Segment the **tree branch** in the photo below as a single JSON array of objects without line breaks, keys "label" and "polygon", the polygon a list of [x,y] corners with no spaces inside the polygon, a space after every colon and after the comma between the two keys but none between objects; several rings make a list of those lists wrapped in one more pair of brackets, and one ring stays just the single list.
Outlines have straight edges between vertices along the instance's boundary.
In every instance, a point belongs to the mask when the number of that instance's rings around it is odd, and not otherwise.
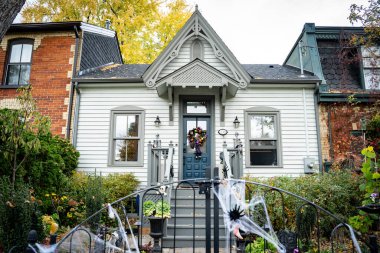
[{"label": "tree branch", "polygon": [[1,19],[0,26],[0,42],[4,36],[6,32],[9,28],[13,21],[21,10],[24,4],[25,4],[25,0],[8,0],[4,1],[0,1],[0,21]]}]

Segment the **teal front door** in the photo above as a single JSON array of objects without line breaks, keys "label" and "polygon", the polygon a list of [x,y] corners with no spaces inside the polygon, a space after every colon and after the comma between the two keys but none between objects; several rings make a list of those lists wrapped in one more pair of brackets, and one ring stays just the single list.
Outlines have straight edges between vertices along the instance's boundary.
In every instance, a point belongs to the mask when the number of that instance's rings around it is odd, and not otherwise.
[{"label": "teal front door", "polygon": [[[183,121],[184,126],[183,127],[183,179],[205,178],[206,167],[209,167],[211,164],[211,136],[208,131],[210,128],[210,116],[197,116],[184,116]],[[189,132],[196,128],[200,128],[206,131],[207,138],[203,142],[199,148],[198,153],[197,151],[195,141],[189,140]]]}]

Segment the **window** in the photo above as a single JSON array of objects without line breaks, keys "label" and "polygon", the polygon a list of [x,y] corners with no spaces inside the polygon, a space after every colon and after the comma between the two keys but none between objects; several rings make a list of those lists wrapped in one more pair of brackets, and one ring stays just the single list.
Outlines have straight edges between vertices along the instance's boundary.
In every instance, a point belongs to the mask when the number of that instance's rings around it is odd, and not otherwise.
[{"label": "window", "polygon": [[280,152],[279,148],[280,144],[279,133],[279,113],[275,111],[271,108],[256,108],[247,112],[246,116],[248,124],[248,134],[247,132],[248,140],[248,146],[247,166],[280,166],[281,163],[280,158]]},{"label": "window", "polygon": [[138,166],[142,165],[143,139],[143,118],[144,116],[143,111],[139,108],[130,106],[128,107],[123,107],[115,108],[111,113],[111,130],[110,151],[111,149],[109,160],[110,165],[121,166]]},{"label": "window", "polygon": [[9,54],[7,66],[6,76],[6,80],[5,85],[25,85],[29,84],[31,65],[33,46],[33,40],[27,39],[23,39],[21,40],[15,40],[10,43],[9,48]]}]

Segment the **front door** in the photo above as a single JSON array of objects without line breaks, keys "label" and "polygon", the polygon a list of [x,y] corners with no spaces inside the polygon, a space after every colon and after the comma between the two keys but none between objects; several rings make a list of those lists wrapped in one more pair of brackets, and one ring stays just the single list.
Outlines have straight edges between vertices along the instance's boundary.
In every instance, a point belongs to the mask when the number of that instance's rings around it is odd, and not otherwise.
[{"label": "front door", "polygon": [[[205,178],[206,167],[209,167],[211,164],[211,141],[212,135],[207,132],[211,129],[210,124],[210,115],[191,115],[185,116],[184,114],[183,121],[183,171],[183,179]],[[200,128],[202,131],[201,135],[198,133]]]}]

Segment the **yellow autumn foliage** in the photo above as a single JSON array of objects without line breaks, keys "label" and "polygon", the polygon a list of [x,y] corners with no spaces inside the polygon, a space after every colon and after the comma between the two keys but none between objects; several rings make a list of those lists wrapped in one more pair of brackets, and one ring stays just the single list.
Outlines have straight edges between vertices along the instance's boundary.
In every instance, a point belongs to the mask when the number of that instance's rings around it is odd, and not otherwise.
[{"label": "yellow autumn foliage", "polygon": [[111,22],[111,29],[116,30],[119,41],[121,52],[125,63],[151,63],[165,47],[184,24],[191,14],[190,9],[184,0],[67,0],[63,1],[59,0],[36,0],[26,4],[22,13],[23,22],[44,22],[81,21],[104,27],[105,23],[108,18]]}]

